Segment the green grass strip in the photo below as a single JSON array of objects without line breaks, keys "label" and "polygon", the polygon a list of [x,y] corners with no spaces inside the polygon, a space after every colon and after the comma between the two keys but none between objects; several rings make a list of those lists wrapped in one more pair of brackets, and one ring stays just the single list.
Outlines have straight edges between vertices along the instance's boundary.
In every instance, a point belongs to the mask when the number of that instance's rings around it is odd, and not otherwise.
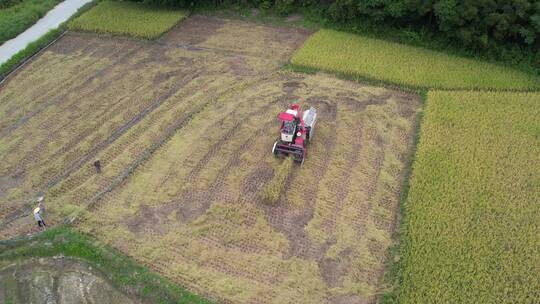
[{"label": "green grass strip", "polygon": [[104,273],[108,274],[114,285],[125,292],[137,296],[145,303],[182,303],[199,304],[211,302],[196,295],[139,265],[130,258],[111,248],[93,240],[66,227],[55,227],[48,230],[31,238],[24,238],[20,240],[0,243],[0,260],[14,260],[35,257],[48,257],[60,255],[81,259]]},{"label": "green grass strip", "polygon": [[538,167],[540,161],[540,93],[430,91],[428,95],[415,161],[413,165],[409,192],[404,206],[405,218],[403,223],[401,257],[399,264],[399,279],[401,283],[398,292],[399,303],[469,303],[532,303],[538,301],[538,267],[540,260],[538,253],[538,237],[540,218],[540,171]]},{"label": "green grass strip", "polygon": [[55,39],[63,32],[63,28],[59,28],[50,31],[46,34],[41,37],[37,40],[27,45],[28,46],[14,55],[7,61],[0,66],[0,75],[3,76],[7,75],[10,71],[17,67],[23,61],[36,53],[41,49],[46,46]]},{"label": "green grass strip", "polygon": [[[7,61],[0,65],[0,81],[26,60],[38,52],[49,44],[61,35],[66,29],[69,20],[59,25],[59,27],[50,31],[33,42],[28,44],[25,48],[14,55]],[[78,10],[70,19],[76,18],[93,6],[95,5],[96,0],[87,3],[80,8]]]},{"label": "green grass strip", "polygon": [[75,30],[79,30],[131,36],[146,39],[155,39],[170,29],[180,21],[188,16],[188,12],[184,10],[178,10],[155,7],[140,3],[107,1],[103,1],[81,16],[70,23],[69,28]]},{"label": "green grass strip", "polygon": [[15,37],[37,22],[42,17],[50,10],[56,6],[62,0],[25,0],[0,10],[0,44],[2,44],[6,41]]},{"label": "green grass strip", "polygon": [[327,29],[322,29],[310,37],[292,58],[292,64],[301,67],[318,69],[351,76],[383,81],[388,83],[415,89],[429,88],[448,89],[486,89],[509,90],[531,90],[540,89],[540,79],[535,76],[518,70],[495,64],[476,60],[468,59],[430,50]]}]

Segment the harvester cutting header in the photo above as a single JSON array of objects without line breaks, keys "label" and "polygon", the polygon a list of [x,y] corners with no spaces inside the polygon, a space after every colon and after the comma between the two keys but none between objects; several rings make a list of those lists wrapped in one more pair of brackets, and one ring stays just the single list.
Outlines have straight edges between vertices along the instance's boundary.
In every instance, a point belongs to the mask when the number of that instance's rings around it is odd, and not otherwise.
[{"label": "harvester cutting header", "polygon": [[275,156],[285,155],[284,156],[292,155],[295,161],[303,164],[307,154],[307,145],[312,138],[317,115],[316,110],[313,106],[308,111],[302,112],[298,104],[293,104],[285,112],[281,112],[278,116],[281,123],[280,126],[280,136],[273,146],[272,151]]}]

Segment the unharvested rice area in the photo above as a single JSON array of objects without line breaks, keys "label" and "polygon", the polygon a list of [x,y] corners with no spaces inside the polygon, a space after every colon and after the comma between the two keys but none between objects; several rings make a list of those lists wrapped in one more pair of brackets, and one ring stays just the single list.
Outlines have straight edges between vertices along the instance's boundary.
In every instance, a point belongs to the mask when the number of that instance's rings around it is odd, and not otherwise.
[{"label": "unharvested rice area", "polygon": [[70,22],[69,29],[95,32],[126,35],[148,39],[155,39],[173,27],[188,15],[188,11],[166,8],[161,8],[141,3],[137,3],[126,1],[102,1],[81,16]]},{"label": "unharvested rice area", "polygon": [[[11,188],[2,191],[2,238],[29,231],[31,217],[20,217],[6,225],[6,220],[40,190],[47,189],[47,217],[54,223],[74,214],[80,215],[77,228],[119,249],[156,271],[198,293],[228,303],[361,303],[375,300],[394,223],[405,163],[408,158],[420,100],[414,95],[337,79],[324,74],[304,75],[281,71],[280,67],[309,34],[304,30],[264,26],[240,21],[195,16],[188,19],[155,43],[144,43],[73,33],[67,35],[12,79],[0,92],[2,116],[19,115],[2,127],[2,158],[2,177]],[[319,119],[304,167],[293,166],[276,203],[268,206],[261,199],[260,192],[273,178],[282,161],[269,153],[278,131],[277,113],[295,99],[301,99],[303,107],[315,106],[319,112]],[[97,157],[103,163],[103,174],[96,175],[91,163]],[[65,73],[64,81],[46,78],[51,73]],[[48,80],[51,85],[35,85],[29,78]],[[20,160],[28,161],[19,175],[14,174]],[[75,58],[93,57],[83,64]],[[41,145],[40,153],[26,152]],[[58,61],[54,66],[48,63],[56,56]]]},{"label": "unharvested rice area", "polygon": [[416,88],[473,89],[524,90],[535,90],[540,89],[540,78],[535,75],[525,73],[518,70],[496,64],[449,55],[444,53],[387,41],[370,38],[349,33],[326,29],[322,29],[310,37],[303,46],[294,55],[291,61],[294,65],[334,72],[356,78],[363,78]]},{"label": "unharvested rice area", "polygon": [[402,255],[402,283],[399,290],[400,303],[427,303],[436,299],[440,303],[464,303],[473,300],[478,303],[540,303],[539,276],[540,257],[538,253],[540,213],[540,128],[540,93],[462,92],[433,91],[428,94],[426,112],[423,120],[418,149],[412,172],[409,195],[405,205],[405,216]]}]

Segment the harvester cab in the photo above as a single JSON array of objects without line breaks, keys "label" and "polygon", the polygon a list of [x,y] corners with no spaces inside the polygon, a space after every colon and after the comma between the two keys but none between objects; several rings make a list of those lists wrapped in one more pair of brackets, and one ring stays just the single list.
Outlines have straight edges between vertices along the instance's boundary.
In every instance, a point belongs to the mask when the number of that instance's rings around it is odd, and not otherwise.
[{"label": "harvester cab", "polygon": [[302,164],[307,154],[307,143],[311,140],[317,116],[316,109],[312,107],[309,110],[302,112],[298,104],[292,104],[285,112],[281,112],[278,116],[281,123],[280,126],[280,135],[278,139],[273,145],[272,152],[276,157],[292,155],[295,161]]}]

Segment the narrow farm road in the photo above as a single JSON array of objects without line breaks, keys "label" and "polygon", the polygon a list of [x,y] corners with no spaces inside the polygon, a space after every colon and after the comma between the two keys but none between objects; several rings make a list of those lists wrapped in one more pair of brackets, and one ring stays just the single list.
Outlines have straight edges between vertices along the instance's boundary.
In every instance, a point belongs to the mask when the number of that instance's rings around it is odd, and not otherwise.
[{"label": "narrow farm road", "polygon": [[62,2],[55,7],[36,23],[18,36],[6,42],[0,46],[0,64],[4,63],[17,53],[25,48],[30,43],[38,39],[49,31],[58,27],[62,23],[66,21],[81,7],[92,0],[67,0]]}]

